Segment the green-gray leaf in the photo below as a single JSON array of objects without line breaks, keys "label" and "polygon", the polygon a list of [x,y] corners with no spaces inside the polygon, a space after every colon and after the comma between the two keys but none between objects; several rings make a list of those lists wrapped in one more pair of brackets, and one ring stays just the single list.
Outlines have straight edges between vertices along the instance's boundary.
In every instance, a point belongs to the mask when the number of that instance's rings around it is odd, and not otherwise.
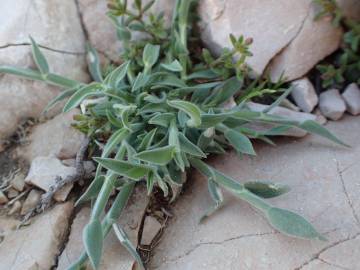
[{"label": "green-gray leaf", "polygon": [[159,57],[160,47],[159,45],[147,44],[146,45],[143,52],[143,60],[145,67],[150,68],[156,63]]},{"label": "green-gray leaf", "polygon": [[178,133],[178,135],[180,143],[181,150],[187,153],[197,157],[206,158],[206,154],[196,145],[191,142],[183,133]]},{"label": "green-gray leaf", "polygon": [[288,192],[290,190],[289,186],[281,184],[268,182],[252,181],[244,183],[244,187],[251,192],[262,198],[271,198],[276,197]]},{"label": "green-gray leaf", "polygon": [[229,142],[238,152],[251,155],[256,155],[251,142],[248,137],[247,137],[239,132],[236,131],[232,129],[227,129],[229,130],[225,131],[224,135]]},{"label": "green-gray leaf", "polygon": [[190,116],[190,118],[186,124],[190,127],[196,127],[201,125],[201,112],[199,108],[193,103],[187,101],[179,100],[172,100],[167,102],[169,106],[185,112],[186,114]]},{"label": "green-gray leaf", "polygon": [[30,36],[32,52],[34,60],[37,66],[42,74],[45,75],[49,73],[49,66],[45,57],[41,51],[40,50],[37,44],[31,36]]},{"label": "green-gray leaf", "polygon": [[103,240],[103,236],[102,227],[100,222],[97,218],[85,226],[84,230],[83,231],[83,240],[85,249],[87,254],[88,254],[90,261],[92,265],[95,270],[98,269],[100,263],[102,252]]},{"label": "green-gray leaf", "polygon": [[135,158],[158,165],[165,165],[169,163],[172,159],[174,157],[175,151],[175,146],[167,146],[163,147],[157,148],[151,150],[147,150],[139,153],[135,155]]},{"label": "green-gray leaf", "polygon": [[88,68],[93,79],[98,82],[102,82],[103,80],[101,70],[99,57],[97,52],[96,49],[89,44],[88,43],[86,47],[87,51],[87,56],[88,64]]},{"label": "green-gray leaf", "polygon": [[316,230],[306,219],[295,213],[287,210],[273,207],[266,212],[266,215],[271,225],[280,232],[290,236],[306,239],[315,239],[326,240],[326,238],[316,231]]},{"label": "green-gray leaf", "polygon": [[94,160],[100,164],[102,166],[110,170],[119,175],[127,177],[134,180],[139,180],[141,179],[151,171],[154,169],[152,167],[140,164],[117,160],[113,159],[105,158],[94,158]]},{"label": "green-gray leaf", "polygon": [[175,60],[172,63],[168,64],[161,64],[161,66],[167,70],[175,72],[180,72],[184,69],[183,68],[179,62],[180,61]]},{"label": "green-gray leaf", "polygon": [[85,99],[90,96],[96,95],[102,88],[102,85],[98,83],[92,83],[90,84],[85,86],[76,91],[70,98],[65,105],[63,109],[63,112],[67,112],[76,107]]}]

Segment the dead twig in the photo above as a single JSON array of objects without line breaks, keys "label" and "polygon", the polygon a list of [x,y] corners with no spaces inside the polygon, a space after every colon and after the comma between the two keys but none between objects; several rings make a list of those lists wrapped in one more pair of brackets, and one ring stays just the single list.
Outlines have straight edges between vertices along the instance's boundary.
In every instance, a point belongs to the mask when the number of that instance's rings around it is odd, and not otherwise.
[{"label": "dead twig", "polygon": [[63,179],[61,177],[57,176],[55,180],[55,184],[53,184],[45,194],[43,194],[39,203],[25,215],[22,221],[22,224],[26,223],[29,219],[37,214],[44,212],[45,210],[49,208],[52,202],[52,199],[55,193],[68,184],[74,183],[79,181],[85,177],[85,171],[83,163],[85,157],[86,151],[90,142],[90,140],[87,136],[83,141],[79,150],[76,156],[75,166],[76,170],[75,174],[70,175]]}]

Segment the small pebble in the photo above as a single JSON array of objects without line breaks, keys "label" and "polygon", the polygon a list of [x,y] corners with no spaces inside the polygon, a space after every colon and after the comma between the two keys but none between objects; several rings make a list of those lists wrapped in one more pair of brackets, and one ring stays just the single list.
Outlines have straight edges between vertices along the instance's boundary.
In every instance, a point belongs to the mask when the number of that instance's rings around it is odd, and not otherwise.
[{"label": "small pebble", "polygon": [[38,190],[34,189],[30,191],[30,192],[25,200],[21,210],[21,215],[23,215],[27,214],[30,210],[34,208],[40,200],[41,198],[41,194]]},{"label": "small pebble", "polygon": [[292,85],[293,89],[291,93],[291,95],[294,100],[296,104],[302,111],[310,113],[318,103],[318,97],[314,88],[312,84],[309,79],[305,78],[303,78],[292,82]]},{"label": "small pebble", "polygon": [[8,199],[5,194],[1,191],[0,192],[0,204],[6,204],[8,201]]},{"label": "small pebble", "polygon": [[25,184],[25,175],[21,174],[23,173],[19,173],[14,176],[14,177],[11,181],[11,186],[15,189],[20,192],[23,191]]},{"label": "small pebble", "polygon": [[19,212],[22,206],[20,202],[21,201],[15,201],[13,205],[10,210],[9,209],[8,215],[13,215]]},{"label": "small pebble", "polygon": [[10,199],[14,198],[19,195],[19,192],[16,190],[12,188],[10,188],[7,192],[7,197]]},{"label": "small pebble", "polygon": [[342,95],[343,99],[345,100],[347,111],[348,112],[353,115],[357,115],[360,114],[360,90],[357,84],[353,83],[349,85],[348,85]]},{"label": "small pebble", "polygon": [[319,107],[322,114],[329,119],[333,120],[337,120],[341,118],[345,112],[346,108],[345,102],[337,89],[332,89],[324,92],[320,94],[319,101]]}]

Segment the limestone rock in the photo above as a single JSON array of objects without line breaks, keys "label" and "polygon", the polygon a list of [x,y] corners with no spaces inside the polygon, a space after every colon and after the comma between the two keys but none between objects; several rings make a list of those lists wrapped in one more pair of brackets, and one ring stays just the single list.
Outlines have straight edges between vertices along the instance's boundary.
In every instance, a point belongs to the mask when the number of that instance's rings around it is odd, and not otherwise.
[{"label": "limestone rock", "polygon": [[21,201],[15,201],[12,205],[12,206],[9,211],[8,214],[8,215],[12,216],[11,215],[17,214],[21,210],[22,206],[20,202]]},{"label": "limestone rock", "polygon": [[342,96],[345,101],[347,109],[347,111],[353,115],[357,115],[360,114],[360,90],[357,84],[353,83],[346,87],[346,88],[342,95]]},{"label": "limestone rock", "polygon": [[67,113],[63,113],[48,121],[35,127],[32,133],[29,137],[30,145],[26,146],[25,149],[20,151],[19,155],[24,157],[30,162],[37,157],[42,156],[49,156],[53,155],[60,159],[65,159],[74,158],[80,147],[84,136],[82,133],[72,127],[71,125],[74,121],[73,116],[80,113],[80,111],[76,109]]},{"label": "limestone rock", "polygon": [[291,93],[291,95],[294,100],[296,104],[302,111],[310,113],[318,103],[318,97],[312,84],[307,78],[303,78],[292,82],[293,89]]},{"label": "limestone rock", "polygon": [[[117,36],[115,27],[106,15],[107,9],[107,0],[79,0],[79,4],[80,10],[85,27],[88,33],[91,44],[102,54],[114,61],[119,61],[120,53],[123,47]],[[157,0],[151,10],[156,13],[159,12],[164,12],[164,18],[166,23],[169,24],[175,2],[174,0]],[[128,6],[131,7],[134,1],[128,1]],[[143,3],[147,3],[147,1],[143,1]]]},{"label": "limestone rock", "polygon": [[300,30],[308,12],[309,6],[307,1],[291,0],[273,0],[265,1],[257,0],[253,1],[245,0],[210,0],[199,2],[199,14],[201,18],[200,26],[202,38],[208,48],[210,48],[215,54],[219,54],[224,47],[232,47],[229,38],[229,34],[233,34],[235,37],[242,35],[247,38],[252,37],[253,43],[250,48],[253,56],[248,59],[248,63],[257,75],[262,74],[269,61],[285,47],[290,42],[294,39]]},{"label": "limestone rock", "polygon": [[[199,219],[212,203],[212,199],[208,194],[206,178],[194,171],[191,181],[191,188],[186,189],[172,209],[174,216],[169,222],[149,264],[149,269],[166,270],[178,270],[182,269],[211,270],[225,269],[230,270],[248,269],[265,270],[274,269],[279,270],[298,269],[315,270],[358,269],[359,246],[360,186],[360,166],[357,166],[360,153],[359,135],[360,123],[358,117],[346,116],[342,121],[330,122],[326,127],[353,147],[349,150],[336,146],[315,135],[310,135],[300,140],[290,138],[277,140],[278,147],[269,146],[262,143],[255,143],[256,157],[245,157],[239,158],[234,151],[213,159],[210,165],[241,182],[257,179],[265,179],[269,181],[289,185],[291,190],[288,194],[269,200],[273,205],[295,211],[310,220],[317,230],[325,235],[328,241],[308,241],[288,237],[276,232],[258,211],[229,193],[224,193],[225,205],[203,223],[199,225]],[[338,267],[318,264],[313,254],[320,254],[318,258]],[[307,262],[316,265],[308,268]]]},{"label": "limestone rock", "polygon": [[11,186],[18,191],[23,191],[25,184],[25,175],[21,173],[17,173],[11,181]]},{"label": "limestone rock", "polygon": [[56,206],[52,209],[39,216],[32,222],[30,226],[26,226],[7,235],[1,245],[0,253],[1,269],[24,270],[35,270],[33,269],[44,270],[50,269],[56,264],[56,257],[58,254],[66,234],[69,223],[69,218],[71,214],[73,207],[72,203],[64,203]]},{"label": "limestone rock", "polygon": [[[83,164],[85,172],[87,175],[94,171],[96,168],[93,162],[91,161],[84,161]],[[62,160],[62,162],[65,166],[72,167],[76,167],[75,159],[65,159],[67,160]]]},{"label": "limestone rock", "polygon": [[[7,235],[13,231],[16,230],[16,229],[19,224],[21,222],[13,218],[9,217],[0,217],[0,238],[2,237],[6,237],[6,235]],[[1,239],[0,241],[1,243]]]},{"label": "limestone rock", "polygon": [[319,99],[319,107],[322,114],[326,117],[332,120],[336,120],[340,119],[343,115],[346,109],[346,106],[344,101],[339,92],[340,91],[336,89],[332,89],[324,92],[320,94]]},{"label": "limestone rock", "polygon": [[37,205],[41,198],[41,193],[38,191],[34,189],[30,191],[30,192],[25,200],[21,209],[21,215],[25,215],[26,214]]},{"label": "limestone rock", "polygon": [[157,219],[151,216],[147,216],[145,219],[141,239],[141,244],[144,245],[151,245],[152,242],[159,232],[161,230],[162,226],[157,220]]},{"label": "limestone rock", "polygon": [[[47,192],[51,186],[51,185],[55,184],[56,178],[60,177],[63,179],[70,175],[74,175],[76,171],[75,168],[71,167],[64,166],[61,161],[54,157],[38,157],[33,160],[29,172],[25,180],[26,183],[37,186]],[[72,188],[73,184],[68,184],[62,188],[62,189],[55,193],[54,199],[58,201],[65,201]]]},{"label": "limestone rock", "polygon": [[[136,246],[138,239],[137,239],[142,217],[146,209],[148,202],[146,195],[146,188],[140,185],[135,188],[135,190],[118,222],[126,232],[131,242]],[[83,250],[82,233],[84,226],[88,223],[90,215],[90,207],[83,207],[76,216],[72,225],[68,243],[60,256],[57,270],[65,270],[78,258]],[[119,242],[112,230],[104,242],[102,258],[99,269],[102,270],[130,270],[134,269],[135,260]],[[87,270],[91,270],[92,268],[88,266]]]},{"label": "limestone rock", "polygon": [[[84,81],[88,80],[85,58],[83,54],[85,41],[74,1],[67,1],[51,0],[47,1],[35,0],[3,0],[1,4],[0,17],[0,65],[10,65],[26,68],[35,68],[31,55],[31,50],[29,45],[29,34],[41,45],[47,48],[42,50],[48,60],[51,71],[77,80]],[[38,117],[48,102],[60,92],[58,88],[48,86],[43,83],[26,80],[10,75],[0,75],[0,106],[1,110],[0,119],[0,141],[13,133],[21,120],[25,118]]]},{"label": "limestone rock", "polygon": [[[277,55],[273,58],[268,67],[268,71],[273,81],[277,80],[282,76],[286,77],[287,82],[301,77],[307,73],[311,69],[321,60],[332,53],[339,47],[342,37],[342,30],[333,26],[327,17],[316,21],[314,19],[318,11],[312,6],[311,1],[305,0],[298,2],[307,2],[309,6],[309,12],[300,30],[294,39]],[[266,42],[263,46],[267,46]]]},{"label": "limestone rock", "polygon": [[[301,122],[308,120],[316,120],[316,116],[312,114],[302,112],[298,112],[281,107],[277,106],[270,111],[269,114],[285,117],[289,119],[294,120]],[[301,137],[306,136],[307,132],[298,128],[291,128],[284,132],[283,136]],[[272,124],[260,123],[250,123],[246,126],[258,131],[265,131],[275,126]],[[247,105],[249,109],[253,111],[260,112],[267,108],[269,106],[252,102],[248,102]]]},{"label": "limestone rock", "polygon": [[10,188],[7,192],[7,197],[10,199],[14,198],[19,195],[19,193],[16,189]]},{"label": "limestone rock", "polygon": [[8,199],[5,194],[1,191],[0,192],[0,205],[3,204],[7,203],[8,201]]}]

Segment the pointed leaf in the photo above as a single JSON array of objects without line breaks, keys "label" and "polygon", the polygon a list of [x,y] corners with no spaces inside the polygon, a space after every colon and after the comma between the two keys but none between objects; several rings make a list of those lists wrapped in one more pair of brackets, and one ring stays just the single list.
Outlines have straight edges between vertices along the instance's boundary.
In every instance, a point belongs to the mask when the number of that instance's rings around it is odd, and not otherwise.
[{"label": "pointed leaf", "polygon": [[151,150],[147,150],[139,153],[135,155],[135,158],[148,162],[159,165],[165,165],[171,161],[174,156],[175,152],[175,147],[173,146],[164,146],[166,147],[156,148]]},{"label": "pointed leaf", "polygon": [[86,47],[87,51],[87,56],[88,64],[88,68],[93,79],[98,82],[102,82],[103,80],[101,70],[99,57],[97,52],[96,49],[89,44],[88,43]]},{"label": "pointed leaf", "polygon": [[127,62],[125,62],[118,67],[109,74],[106,80],[112,87],[117,88],[120,83],[125,77],[127,73],[130,63],[128,60]]},{"label": "pointed leaf", "polygon": [[159,57],[160,50],[160,46],[159,45],[147,44],[146,45],[143,52],[143,61],[145,66],[149,68],[151,68],[157,61]]},{"label": "pointed leaf", "polygon": [[161,113],[154,116],[149,120],[149,124],[157,125],[162,126],[166,128],[169,127],[170,122],[175,118],[175,115],[172,113]]},{"label": "pointed leaf", "polygon": [[275,183],[268,182],[253,181],[244,183],[244,187],[251,192],[262,198],[271,198],[276,197],[288,192],[290,190],[289,186]]},{"label": "pointed leaf", "polygon": [[140,256],[137,252],[135,247],[131,242],[129,238],[125,232],[118,224],[114,223],[113,226],[113,227],[115,234],[120,242],[127,250],[132,256],[136,261],[142,270],[145,270],[145,267],[142,261]]},{"label": "pointed leaf", "polygon": [[37,44],[31,36],[30,36],[32,52],[34,60],[41,73],[45,75],[49,73],[49,67],[46,59],[42,52],[40,50]]},{"label": "pointed leaf", "polygon": [[167,70],[175,72],[180,72],[184,69],[183,68],[179,62],[180,61],[175,60],[172,63],[168,64],[161,64],[161,66]]},{"label": "pointed leaf", "polygon": [[199,108],[193,103],[187,101],[179,100],[173,100],[167,102],[169,106],[185,112],[190,118],[192,119],[188,120],[187,125],[190,127],[196,127],[200,125],[201,125],[201,112]]},{"label": "pointed leaf", "polygon": [[307,120],[299,125],[299,127],[311,133],[319,135],[328,139],[334,142],[344,146],[348,147],[350,146],[346,144],[339,139],[334,135],[327,129],[322,126],[316,122],[311,120]]},{"label": "pointed leaf", "polygon": [[94,158],[94,160],[100,164],[102,166],[110,170],[119,175],[127,177],[134,180],[139,180],[141,179],[151,171],[154,169],[152,167],[140,164],[132,163],[125,161],[118,160],[106,158]]},{"label": "pointed leaf", "polygon": [[63,112],[67,112],[76,107],[85,99],[88,97],[95,95],[102,89],[102,85],[98,83],[92,83],[81,88],[74,93],[70,98],[65,105],[63,109]]},{"label": "pointed leaf", "polygon": [[93,268],[96,270],[99,266],[101,258],[102,252],[103,240],[103,236],[102,227],[100,222],[97,218],[85,226],[84,230],[83,231],[83,241],[86,252],[88,255]]},{"label": "pointed leaf", "polygon": [[43,111],[43,113],[46,113],[52,108],[59,102],[68,97],[72,96],[78,89],[79,88],[73,88],[69,89],[62,91],[59,95],[49,102]]},{"label": "pointed leaf", "polygon": [[80,204],[93,199],[96,198],[101,188],[104,181],[104,176],[98,176],[100,177],[96,177],[91,183],[87,189],[76,202],[75,205],[76,206]]},{"label": "pointed leaf", "polygon": [[190,141],[183,133],[178,133],[180,144],[181,150],[185,152],[186,153],[191,154],[191,155],[203,158],[206,158],[206,154],[197,146]]},{"label": "pointed leaf", "polygon": [[251,155],[256,155],[251,142],[248,137],[247,137],[239,132],[236,131],[232,129],[227,129],[229,130],[225,131],[224,135],[229,142],[238,152]]},{"label": "pointed leaf", "polygon": [[206,212],[200,219],[200,223],[202,223],[202,222],[213,214],[222,206],[223,202],[223,195],[221,190],[218,184],[210,178],[208,180],[208,187],[209,193],[214,202],[214,205],[210,206],[210,207]]}]

